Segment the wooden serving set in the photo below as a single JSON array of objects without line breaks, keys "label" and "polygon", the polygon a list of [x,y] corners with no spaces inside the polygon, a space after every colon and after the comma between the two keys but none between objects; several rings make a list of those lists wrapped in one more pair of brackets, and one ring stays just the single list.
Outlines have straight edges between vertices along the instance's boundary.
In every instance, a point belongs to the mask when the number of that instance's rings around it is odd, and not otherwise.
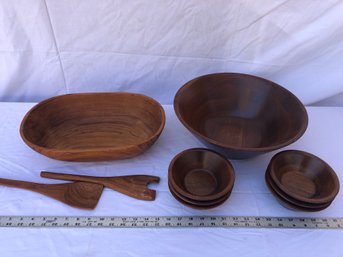
[{"label": "wooden serving set", "polygon": [[[228,159],[244,159],[282,148],[296,141],[305,133],[308,123],[308,117],[305,107],[291,92],[271,81],[251,75],[235,73],[219,73],[206,75],[193,79],[180,88],[174,99],[174,109],[178,118],[187,129],[210,149],[200,148],[188,149],[175,156],[169,165],[168,176],[168,185],[172,196],[181,203],[192,208],[207,209],[219,206],[229,198],[234,187],[235,175],[234,169]],[[20,134],[25,143],[34,150],[51,158],[64,161],[99,161],[131,158],[140,154],[154,144],[160,135],[165,125],[165,114],[161,105],[152,98],[139,94],[123,93],[86,93],[62,95],[48,99],[34,106],[25,116],[20,127]],[[265,177],[266,184],[271,192],[280,203],[288,208],[303,211],[319,211],[328,207],[339,192],[339,181],[337,175],[327,163],[312,154],[295,150],[289,150],[275,154],[266,170]],[[43,171],[40,175],[45,178],[64,180],[72,182],[57,184],[41,184],[16,180],[0,179],[0,184],[35,191],[75,207],[87,209],[95,208],[104,188],[107,187],[137,199],[151,201],[155,199],[156,192],[148,188],[147,184],[159,182],[159,176],[137,175],[110,177],[100,177],[48,172]]]}]

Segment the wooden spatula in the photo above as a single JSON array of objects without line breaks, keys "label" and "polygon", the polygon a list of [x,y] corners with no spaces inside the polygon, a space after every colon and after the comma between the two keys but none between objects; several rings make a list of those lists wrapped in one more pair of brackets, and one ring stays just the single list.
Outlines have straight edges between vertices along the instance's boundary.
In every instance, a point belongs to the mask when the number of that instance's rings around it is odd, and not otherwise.
[{"label": "wooden spatula", "polygon": [[23,181],[0,178],[0,185],[30,190],[47,196],[53,198],[66,204],[75,207],[85,209],[94,209],[96,206],[102,193],[104,187],[100,184],[89,183],[85,182],[80,182],[57,184],[43,184]]},{"label": "wooden spatula", "polygon": [[160,178],[155,176],[141,175],[124,176],[108,177],[102,177],[90,176],[67,174],[42,171],[40,175],[43,177],[47,178],[64,180],[77,181],[89,182],[93,183],[97,183],[129,196],[137,199],[151,201],[155,200],[156,192],[155,190],[151,190],[146,186],[150,183],[158,183]]}]

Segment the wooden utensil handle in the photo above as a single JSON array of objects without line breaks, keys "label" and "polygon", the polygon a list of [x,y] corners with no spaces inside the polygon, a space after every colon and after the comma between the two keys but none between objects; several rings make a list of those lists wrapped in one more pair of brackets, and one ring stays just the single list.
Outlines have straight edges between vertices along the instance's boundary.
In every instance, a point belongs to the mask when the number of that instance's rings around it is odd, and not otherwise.
[{"label": "wooden utensil handle", "polygon": [[159,182],[159,177],[146,175],[119,176],[115,177],[98,177],[81,175],[67,174],[41,171],[41,177],[49,178],[54,179],[67,180],[88,182],[101,184],[109,188],[140,200],[146,200],[150,201],[155,199],[156,192],[146,187],[150,183],[155,183]]},{"label": "wooden utensil handle", "polygon": [[105,182],[103,177],[98,177],[82,175],[66,174],[62,173],[58,173],[52,172],[42,171],[40,175],[41,175],[41,177],[53,179],[65,180],[76,181],[88,182],[102,184]]},{"label": "wooden utensil handle", "polygon": [[18,188],[31,190],[35,191],[34,190],[41,185],[36,183],[23,181],[15,180],[0,178],[0,185],[1,185]]}]

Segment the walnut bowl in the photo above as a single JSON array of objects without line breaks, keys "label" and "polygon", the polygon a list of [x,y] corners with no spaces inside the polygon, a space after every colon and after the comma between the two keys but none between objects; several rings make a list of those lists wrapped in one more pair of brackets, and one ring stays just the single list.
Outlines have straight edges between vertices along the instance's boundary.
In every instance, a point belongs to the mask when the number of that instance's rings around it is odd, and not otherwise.
[{"label": "walnut bowl", "polygon": [[298,203],[305,203],[314,207],[331,203],[337,195],[339,191],[340,185],[338,177],[334,170],[324,161],[318,157],[310,153],[298,150],[285,150],[274,155],[269,164],[267,171],[270,180],[274,185],[275,188],[284,195],[287,200],[293,199]]},{"label": "walnut bowl", "polygon": [[241,159],[248,158],[284,147],[294,142],[304,134],[308,124],[308,116],[305,108],[297,97],[284,88],[271,81],[251,75],[235,73],[219,73],[202,76],[190,81],[180,88],[174,97],[174,108],[177,116],[185,127],[208,147],[220,152],[230,159]]},{"label": "walnut bowl", "polygon": [[230,195],[234,185],[235,177],[234,169],[230,162],[223,156],[215,151],[203,148],[194,148],[190,149],[187,149],[176,155],[170,163],[168,170],[168,182],[172,191],[182,197],[184,201],[195,205],[194,202],[207,202],[206,205],[212,205],[216,201],[220,200],[220,203],[226,200]]}]

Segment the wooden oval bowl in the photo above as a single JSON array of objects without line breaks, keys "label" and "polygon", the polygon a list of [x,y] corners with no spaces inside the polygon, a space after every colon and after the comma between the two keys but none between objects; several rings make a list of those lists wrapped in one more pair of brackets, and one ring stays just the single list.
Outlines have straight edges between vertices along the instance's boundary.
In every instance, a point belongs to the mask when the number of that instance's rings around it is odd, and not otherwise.
[{"label": "wooden oval bowl", "polygon": [[283,151],[275,155],[271,160],[269,164],[269,173],[272,180],[279,189],[286,194],[295,199],[303,202],[315,204],[323,204],[332,202],[338,193],[340,188],[338,176],[329,165],[318,157],[306,152],[297,150],[286,150],[288,151]]},{"label": "wooden oval bowl", "polygon": [[174,157],[169,166],[168,177],[168,181],[178,193],[192,200],[199,201],[212,201],[228,194],[232,189],[234,184],[235,176],[234,170],[230,162],[223,156],[211,150],[200,148],[194,148],[183,151]]},{"label": "wooden oval bowl", "polygon": [[302,103],[290,92],[284,88],[268,80],[247,74],[227,73],[206,75],[193,79],[180,88],[174,99],[174,108],[177,116],[184,126],[207,146],[216,150],[233,159],[242,159],[252,157],[256,155],[278,149],[293,143],[303,135],[308,125],[308,118],[306,110]]},{"label": "wooden oval bowl", "polygon": [[34,106],[26,115],[21,123],[20,134],[26,144],[34,150],[51,158],[66,161],[101,161],[127,158],[135,156],[143,152],[155,142],[163,130],[165,123],[165,115],[162,106],[152,98],[139,94],[120,92],[122,93],[91,93],[69,94],[50,98]]}]

